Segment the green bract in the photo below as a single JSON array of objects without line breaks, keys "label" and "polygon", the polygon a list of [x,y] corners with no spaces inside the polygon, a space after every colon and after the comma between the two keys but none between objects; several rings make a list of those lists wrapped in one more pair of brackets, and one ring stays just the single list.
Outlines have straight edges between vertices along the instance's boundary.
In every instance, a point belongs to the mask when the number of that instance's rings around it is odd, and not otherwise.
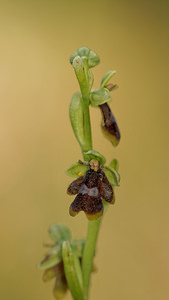
[{"label": "green bract", "polygon": [[72,127],[74,131],[76,137],[80,145],[83,145],[85,141],[83,123],[83,105],[81,96],[79,92],[75,93],[74,93],[72,97],[69,109],[69,114]]},{"label": "green bract", "polygon": [[53,241],[58,243],[63,241],[65,240],[69,240],[70,242],[71,238],[71,233],[68,227],[63,224],[54,224],[49,227],[48,232],[50,237]]},{"label": "green bract", "polygon": [[71,164],[66,171],[66,174],[71,177],[78,178],[80,176],[84,176],[89,168],[90,167],[86,165],[78,162]]},{"label": "green bract", "polygon": [[[79,272],[76,272],[77,267],[76,264],[75,257],[74,257],[72,249],[68,241],[64,241],[63,243],[62,254],[64,265],[64,269],[66,278],[72,295],[74,299],[75,300],[83,300],[84,298],[83,292],[82,288],[81,283],[82,278],[81,269],[78,270]],[[80,276],[81,278],[78,277]]]},{"label": "green bract", "polygon": [[89,161],[93,160],[93,159],[98,161],[100,165],[104,165],[106,162],[106,161],[105,157],[98,152],[94,150],[89,150],[91,151],[85,152],[85,156],[88,162]]},{"label": "green bract", "polygon": [[71,55],[70,59],[70,63],[73,64],[73,62],[74,58],[78,56],[83,57],[87,57],[88,61],[88,67],[90,68],[95,67],[98,63],[99,65],[100,60],[98,55],[93,51],[86,47],[82,47],[80,48],[75,52]]},{"label": "green bract", "polygon": [[75,57],[73,61],[73,65],[77,78],[79,82],[79,85],[81,82],[85,82],[87,80],[84,67],[83,61],[81,57],[80,56],[76,56],[78,57]]},{"label": "green bract", "polygon": [[90,102],[91,106],[96,107],[105,103],[111,101],[111,96],[109,90],[105,88],[101,88],[101,89],[91,91],[90,96]]},{"label": "green bract", "polygon": [[101,83],[100,88],[104,88],[105,86],[111,78],[116,72],[117,71],[110,71],[106,73],[103,77]]},{"label": "green bract", "polygon": [[93,74],[90,68],[88,72],[89,80],[89,89],[90,91],[93,85],[94,79],[94,78]]},{"label": "green bract", "polygon": [[116,186],[118,186],[120,181],[120,176],[118,172],[114,169],[110,167],[105,166],[104,169],[103,169],[110,183],[113,187]]}]

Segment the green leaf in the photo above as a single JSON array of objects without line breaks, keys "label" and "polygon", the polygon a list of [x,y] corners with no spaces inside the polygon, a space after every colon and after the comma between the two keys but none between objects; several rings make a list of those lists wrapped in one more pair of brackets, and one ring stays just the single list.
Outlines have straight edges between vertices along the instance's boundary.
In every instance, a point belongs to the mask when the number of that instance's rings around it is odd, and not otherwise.
[{"label": "green leaf", "polygon": [[[82,274],[78,274],[81,273],[81,269],[79,267],[77,271],[77,266],[76,266],[74,254],[70,245],[68,241],[64,241],[63,244],[62,250],[62,254],[64,266],[65,275],[67,280],[68,285],[74,300],[82,300],[84,299],[83,292],[81,284],[82,284]],[[79,277],[80,275],[80,279]]]},{"label": "green leaf", "polygon": [[45,256],[43,256],[39,264],[38,263],[38,268],[42,270],[45,270],[52,267],[56,265],[62,261],[62,249],[61,245],[57,245],[57,246],[51,248]]},{"label": "green leaf", "polygon": [[101,89],[91,91],[90,96],[90,102],[91,106],[96,107],[105,103],[111,101],[111,96],[109,90],[105,88],[101,88]]},{"label": "green leaf", "polygon": [[69,114],[72,127],[74,131],[74,133],[80,145],[83,145],[85,142],[84,132],[83,115],[83,105],[81,95],[79,92],[77,92],[73,94],[70,105],[69,110]]},{"label": "green leaf", "polygon": [[65,240],[69,240],[70,242],[71,238],[71,233],[68,227],[67,227],[63,224],[54,224],[50,226],[48,230],[49,235],[52,240],[57,243],[61,242]]},{"label": "green leaf", "polygon": [[86,158],[87,158],[87,161],[89,161],[93,159],[98,161],[99,163],[99,164],[103,165],[107,162],[106,161],[105,157],[98,152],[94,150],[90,150],[90,151],[84,153]]},{"label": "green leaf", "polygon": [[80,176],[84,176],[86,173],[88,169],[89,171],[89,166],[82,164],[78,162],[71,164],[66,171],[66,174],[71,177],[78,178]]},{"label": "green leaf", "polygon": [[110,167],[117,171],[118,171],[119,167],[119,164],[117,159],[112,159],[112,160],[109,165]]},{"label": "green leaf", "polygon": [[120,176],[118,172],[114,169],[110,167],[105,166],[103,170],[105,173],[109,181],[112,186],[118,186],[120,181]]},{"label": "green leaf", "polygon": [[100,88],[104,88],[105,86],[111,78],[116,72],[117,71],[110,71],[106,73],[103,77],[101,83]]}]

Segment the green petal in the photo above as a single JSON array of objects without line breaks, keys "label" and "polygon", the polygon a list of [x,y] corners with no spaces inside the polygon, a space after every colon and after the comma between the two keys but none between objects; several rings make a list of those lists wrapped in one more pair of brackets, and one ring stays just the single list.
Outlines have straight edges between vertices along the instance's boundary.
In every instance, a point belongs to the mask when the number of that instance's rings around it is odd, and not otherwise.
[{"label": "green petal", "polygon": [[99,163],[99,164],[103,165],[107,162],[106,161],[105,157],[98,152],[94,150],[90,150],[90,151],[84,153],[86,158],[87,158],[87,161],[89,161],[93,159],[98,161]]},{"label": "green petal", "polygon": [[116,72],[117,71],[110,71],[106,73],[103,77],[101,83],[100,88],[104,88],[105,86],[111,78]]},{"label": "green petal", "polygon": [[68,227],[67,227],[63,224],[54,224],[49,227],[48,232],[50,237],[53,241],[58,243],[65,240],[71,240],[71,233]]},{"label": "green petal", "polygon": [[39,269],[44,270],[45,270],[52,267],[56,265],[62,261],[62,249],[61,245],[57,245],[59,246],[52,247],[46,255],[42,257],[42,258],[39,264],[38,265]]},{"label": "green petal", "polygon": [[119,167],[119,164],[117,159],[112,159],[112,160],[109,165],[110,167],[117,171],[118,171]]},{"label": "green petal", "polygon": [[116,186],[118,186],[120,181],[120,176],[118,172],[114,169],[110,167],[105,166],[103,170],[105,173],[110,183],[113,187]]},{"label": "green petal", "polygon": [[71,177],[78,178],[80,176],[84,176],[89,168],[90,167],[79,163],[78,161],[77,163],[71,164],[66,171],[66,174]]},{"label": "green petal", "polygon": [[102,89],[94,90],[90,93],[90,102],[91,106],[96,107],[105,103],[111,101],[111,96],[109,90],[105,88],[100,88]]}]

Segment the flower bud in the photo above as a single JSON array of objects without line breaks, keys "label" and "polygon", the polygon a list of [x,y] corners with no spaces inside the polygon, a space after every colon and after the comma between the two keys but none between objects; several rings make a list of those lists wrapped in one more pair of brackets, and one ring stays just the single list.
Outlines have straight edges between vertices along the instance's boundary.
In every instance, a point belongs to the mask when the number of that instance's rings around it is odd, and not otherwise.
[{"label": "flower bud", "polygon": [[87,57],[88,61],[88,67],[90,68],[95,67],[98,63],[99,65],[100,60],[99,56],[93,51],[86,47],[82,47],[80,48],[75,52],[71,55],[70,59],[70,63],[73,64],[73,62],[74,58],[78,56],[83,57]]},{"label": "flower bud", "polygon": [[105,104],[98,106],[100,107],[103,118],[103,121],[101,125],[102,131],[105,137],[111,141],[113,145],[113,146],[117,146],[120,140],[120,132],[115,118],[110,109],[109,105],[106,102]]}]

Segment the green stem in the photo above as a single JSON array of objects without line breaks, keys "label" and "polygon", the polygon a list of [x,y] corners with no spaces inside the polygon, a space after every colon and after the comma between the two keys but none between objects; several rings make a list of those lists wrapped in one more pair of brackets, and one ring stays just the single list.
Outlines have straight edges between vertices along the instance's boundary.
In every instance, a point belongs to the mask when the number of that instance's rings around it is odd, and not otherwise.
[{"label": "green stem", "polygon": [[[81,147],[84,159],[85,161],[85,153],[92,149],[92,142],[91,127],[89,109],[89,94],[90,86],[89,88],[88,64],[86,58],[81,59],[80,57],[76,57],[73,62],[74,69],[79,83],[82,95],[83,101],[83,114],[85,142]],[[87,300],[89,293],[90,279],[93,266],[93,257],[94,257],[97,240],[99,230],[102,218],[94,221],[88,221],[88,229],[85,246],[83,255],[82,260],[82,271],[83,279],[84,295],[84,299]]]},{"label": "green stem", "polygon": [[93,259],[95,252],[98,234],[102,218],[99,219],[95,221],[89,221],[88,224],[88,228],[86,240],[85,247],[83,255],[82,264],[83,283],[84,289],[84,299],[87,300],[88,298],[89,293],[90,279],[93,266]]}]

